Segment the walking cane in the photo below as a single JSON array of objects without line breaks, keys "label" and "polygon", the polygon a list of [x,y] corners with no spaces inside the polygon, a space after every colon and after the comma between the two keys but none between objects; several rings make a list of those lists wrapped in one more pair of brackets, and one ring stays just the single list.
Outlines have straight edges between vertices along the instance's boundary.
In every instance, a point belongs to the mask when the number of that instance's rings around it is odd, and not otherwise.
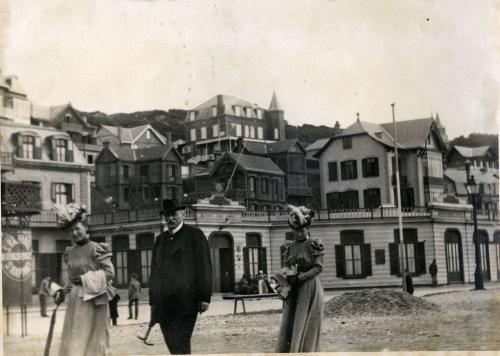
[{"label": "walking cane", "polygon": [[52,314],[50,324],[48,335],[45,347],[44,356],[49,356],[51,343],[52,341],[54,326],[55,326],[56,316],[57,310],[60,304],[57,304]]}]

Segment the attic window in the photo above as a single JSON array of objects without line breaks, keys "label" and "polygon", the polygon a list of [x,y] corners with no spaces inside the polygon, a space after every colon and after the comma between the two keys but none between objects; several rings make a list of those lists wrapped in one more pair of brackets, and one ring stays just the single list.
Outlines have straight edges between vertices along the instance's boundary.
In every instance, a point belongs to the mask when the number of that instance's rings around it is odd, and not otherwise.
[{"label": "attic window", "polygon": [[379,131],[381,132],[375,132],[376,137],[380,139],[382,139],[383,133],[384,132]]},{"label": "attic window", "polygon": [[148,131],[147,129],[146,134],[147,139],[150,139],[151,137],[151,133],[149,129]]},{"label": "attic window", "polygon": [[212,106],[211,109],[211,115],[212,117],[216,117],[217,115],[217,108],[216,106]]},{"label": "attic window", "polygon": [[71,119],[71,114],[66,114],[65,119],[67,123],[69,123]]},{"label": "attic window", "polygon": [[241,107],[239,106],[234,106],[234,112],[236,116],[241,116]]},{"label": "attic window", "polygon": [[196,116],[196,112],[192,111],[190,112],[189,113],[189,119],[190,121],[194,121]]}]

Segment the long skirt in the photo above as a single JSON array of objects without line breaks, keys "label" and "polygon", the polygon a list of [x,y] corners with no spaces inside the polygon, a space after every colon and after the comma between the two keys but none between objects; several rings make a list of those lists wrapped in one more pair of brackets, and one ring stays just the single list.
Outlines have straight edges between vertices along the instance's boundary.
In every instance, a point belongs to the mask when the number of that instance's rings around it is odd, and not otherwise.
[{"label": "long skirt", "polygon": [[317,276],[312,279],[303,283],[298,289],[289,296],[284,305],[282,318],[276,351],[281,353],[314,352],[320,351],[320,339],[324,305],[324,298],[323,289],[319,277]]},{"label": "long skirt", "polygon": [[108,304],[106,303],[102,305],[96,306],[92,300],[85,302],[78,296],[79,286],[73,286],[69,295],[66,313],[64,323],[59,356],[89,356],[98,355],[96,356],[106,355],[109,347]]}]

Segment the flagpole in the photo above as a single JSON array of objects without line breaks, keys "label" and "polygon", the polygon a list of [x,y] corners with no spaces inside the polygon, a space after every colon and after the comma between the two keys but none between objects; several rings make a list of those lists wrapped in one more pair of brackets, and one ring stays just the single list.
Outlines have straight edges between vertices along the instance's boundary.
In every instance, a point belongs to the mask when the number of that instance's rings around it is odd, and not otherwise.
[{"label": "flagpole", "polygon": [[399,238],[400,260],[400,266],[402,278],[402,283],[403,291],[406,292],[407,290],[406,281],[405,264],[404,243],[403,230],[401,202],[400,178],[399,169],[398,153],[397,138],[397,130],[395,122],[395,103],[391,103],[393,120],[394,138],[395,162],[396,187],[397,195],[397,206],[399,229]]}]

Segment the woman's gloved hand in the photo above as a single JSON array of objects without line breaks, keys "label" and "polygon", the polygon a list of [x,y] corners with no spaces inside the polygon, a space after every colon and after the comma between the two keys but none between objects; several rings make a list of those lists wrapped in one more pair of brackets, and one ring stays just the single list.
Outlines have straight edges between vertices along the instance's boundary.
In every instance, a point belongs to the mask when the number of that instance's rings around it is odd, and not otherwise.
[{"label": "woman's gloved hand", "polygon": [[59,290],[55,292],[54,299],[54,300],[57,306],[64,302],[65,298],[65,294],[63,289],[59,289]]},{"label": "woman's gloved hand", "polygon": [[298,278],[297,274],[295,274],[293,275],[287,276],[287,280],[291,288],[293,289],[298,287],[300,283]]}]

